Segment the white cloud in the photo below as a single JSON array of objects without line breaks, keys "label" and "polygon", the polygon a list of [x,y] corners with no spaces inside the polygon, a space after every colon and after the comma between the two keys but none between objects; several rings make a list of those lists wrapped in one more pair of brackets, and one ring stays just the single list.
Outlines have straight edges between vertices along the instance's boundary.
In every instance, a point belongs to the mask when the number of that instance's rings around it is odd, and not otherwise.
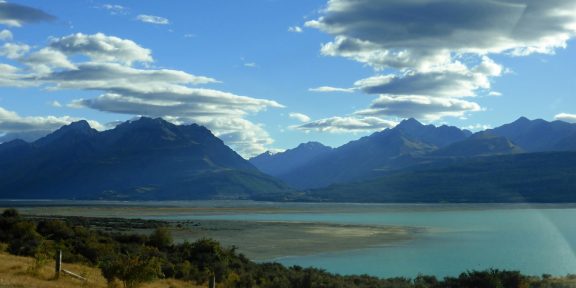
[{"label": "white cloud", "polygon": [[499,97],[503,95],[501,92],[495,91],[490,91],[488,94],[488,96]]},{"label": "white cloud", "polygon": [[133,41],[112,36],[108,36],[102,33],[98,33],[91,35],[79,33],[59,38],[53,38],[50,44],[50,48],[61,52],[69,56],[79,54],[89,56],[92,60],[100,62],[115,62],[130,65],[134,62],[153,62],[151,51],[140,46]]},{"label": "white cloud", "polygon": [[218,117],[200,117],[195,119],[195,122],[199,123],[214,132],[215,135],[221,139],[228,145],[241,155],[246,158],[258,155],[268,150],[267,147],[275,142],[264,129],[262,126],[252,123],[252,122],[242,118]]},{"label": "white cloud", "polygon": [[469,125],[461,128],[464,129],[469,130],[475,132],[483,131],[488,129],[492,129],[492,126],[484,124],[476,124],[472,125]]},{"label": "white cloud", "polygon": [[59,102],[60,101],[55,100],[51,102],[51,106],[56,108],[60,108],[64,106]]},{"label": "white cloud", "polygon": [[127,8],[121,5],[115,4],[102,4],[104,5],[100,6],[102,8],[109,11],[110,14],[115,15],[123,15],[127,14]]},{"label": "white cloud", "polygon": [[162,17],[150,15],[146,15],[142,14],[137,16],[137,20],[141,21],[141,22],[153,24],[162,25],[166,25],[170,24],[170,21],[167,19]]},{"label": "white cloud", "polygon": [[360,80],[355,83],[356,87],[369,94],[411,95],[422,95],[438,97],[464,97],[475,96],[478,89],[489,89],[491,85],[489,77],[498,76],[502,70],[501,66],[495,63],[485,56],[483,62],[474,68],[469,69],[463,65],[456,64],[446,67],[440,71],[419,72],[411,71],[399,76],[392,74],[376,76]]},{"label": "white cloud", "polygon": [[[0,107],[0,132],[6,133],[17,132],[23,132],[40,131],[48,133],[57,129],[64,125],[70,124],[72,122],[82,120],[80,119],[68,116],[57,117],[55,116],[19,116],[16,112],[10,111]],[[89,121],[92,127],[101,129],[102,125],[95,121]]]},{"label": "white cloud", "polygon": [[458,99],[430,97],[413,95],[407,96],[397,96],[381,95],[379,98],[373,101],[369,108],[358,111],[354,114],[366,116],[382,116],[406,118],[415,118],[427,121],[434,121],[446,117],[462,117],[467,113],[482,110],[480,106],[476,103]]},{"label": "white cloud", "polygon": [[4,29],[1,31],[0,32],[0,40],[3,41],[9,41],[13,39],[13,35],[11,31]]},{"label": "white cloud", "polygon": [[27,79],[25,75],[20,74],[20,69],[14,66],[0,63],[0,86],[5,87],[27,87],[37,85],[34,82]]},{"label": "white cloud", "polygon": [[[330,0],[319,18],[306,22],[305,26],[322,31],[334,37],[330,42],[323,44],[321,54],[328,56],[345,57],[369,66],[376,71],[387,71],[383,74],[356,81],[355,88],[369,94],[382,95],[367,109],[357,112],[368,115],[381,115],[419,117],[428,120],[451,116],[462,117],[465,113],[482,110],[478,104],[460,99],[475,96],[482,90],[488,92],[491,87],[491,79],[502,75],[506,69],[491,59],[491,55],[501,54],[523,56],[535,53],[553,53],[556,49],[566,47],[568,41],[576,36],[576,0],[500,0],[496,1],[424,0],[409,1],[401,0]],[[497,91],[490,95],[499,95]]]},{"label": "white cloud", "polygon": [[[191,86],[219,82],[211,77],[193,75],[183,71],[167,69],[137,68],[130,65],[134,62],[153,62],[150,51],[132,41],[102,34],[86,35],[79,33],[60,38],[53,38],[48,46],[29,53],[30,48],[21,44],[18,49],[7,48],[4,52],[20,64],[28,66],[24,69],[0,63],[0,81],[0,86],[34,86],[53,91],[58,90],[100,91],[99,96],[73,100],[66,107],[86,108],[113,113],[154,117],[162,117],[170,121],[182,123],[194,122],[205,125],[217,135],[221,135],[230,146],[243,155],[248,156],[265,151],[266,146],[274,142],[262,127],[243,118],[249,115],[271,108],[280,108],[284,107],[276,101],[249,97],[213,89],[197,88]],[[46,118],[55,121],[60,126],[72,118]],[[51,104],[56,107],[63,105],[56,101]],[[23,122],[27,123],[35,119],[30,118]]]},{"label": "white cloud", "polygon": [[330,0],[322,18],[305,23],[307,26],[315,28],[335,36],[340,37],[339,41],[363,41],[364,45],[337,45],[335,52],[353,52],[362,53],[379,51],[393,53],[405,52],[415,56],[426,54],[433,55],[450,51],[458,53],[468,53],[479,54],[521,51],[525,53],[547,53],[556,48],[564,47],[568,39],[576,35],[576,3],[572,0],[556,0],[543,2],[538,0],[466,1],[452,0],[441,1],[427,0],[414,1],[394,0],[389,1],[369,0]]},{"label": "white cloud", "polygon": [[30,50],[30,46],[29,46],[25,44],[9,43],[5,43],[1,48],[0,46],[0,56],[3,56],[9,59],[16,59],[21,57],[26,54]]},{"label": "white cloud", "polygon": [[326,86],[323,86],[314,88],[307,89],[311,92],[318,92],[322,93],[326,92],[328,93],[333,92],[337,92],[350,93],[355,92],[355,89],[353,88],[342,88]]},{"label": "white cloud", "polygon": [[78,65],[75,69],[60,71],[45,75],[39,78],[39,80],[56,83],[56,88],[62,88],[93,89],[109,90],[129,87],[139,91],[146,92],[164,90],[182,90],[187,88],[184,86],[179,86],[179,84],[198,84],[217,83],[218,81],[212,78],[192,75],[183,71],[166,69],[138,69],[115,63],[84,63]]},{"label": "white cloud", "polygon": [[252,62],[248,62],[243,64],[245,66],[243,67],[254,68],[258,67],[256,63]]},{"label": "white cloud", "polygon": [[555,115],[554,119],[570,123],[576,123],[576,114],[562,113]]},{"label": "white cloud", "polygon": [[24,58],[21,61],[39,73],[43,74],[52,72],[52,68],[57,68],[76,69],[77,67],[69,61],[66,55],[59,51],[54,50],[50,48],[44,48],[36,52],[35,52]]},{"label": "white cloud", "polygon": [[293,119],[295,119],[301,122],[308,122],[312,119],[310,117],[304,114],[300,113],[295,113],[289,113],[289,117]]},{"label": "white cloud", "polygon": [[0,24],[16,27],[20,27],[24,24],[42,22],[55,20],[55,17],[41,10],[27,6],[18,4],[1,1],[0,4]]},{"label": "white cloud", "polygon": [[297,126],[293,126],[290,128],[306,131],[316,131],[334,133],[365,132],[377,131],[396,126],[397,122],[387,120],[376,117],[368,116],[370,117],[354,116],[352,117],[334,117],[317,120]]},{"label": "white cloud", "polygon": [[300,27],[298,26],[290,26],[288,29],[289,32],[298,33],[302,33],[303,31],[304,30]]}]

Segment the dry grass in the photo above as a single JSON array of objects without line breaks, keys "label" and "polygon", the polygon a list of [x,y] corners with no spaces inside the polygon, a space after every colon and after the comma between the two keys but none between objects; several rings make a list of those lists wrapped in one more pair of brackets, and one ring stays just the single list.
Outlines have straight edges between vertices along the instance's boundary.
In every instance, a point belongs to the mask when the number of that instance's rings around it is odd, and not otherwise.
[{"label": "dry grass", "polygon": [[[57,280],[54,279],[54,261],[50,262],[43,267],[36,273],[30,272],[30,268],[34,266],[34,259],[27,257],[21,257],[10,255],[4,252],[0,252],[0,288],[80,288],[84,287],[89,288],[107,288],[108,286],[105,279],[102,276],[99,269],[82,265],[74,264],[63,264],[63,268],[87,278],[89,282],[85,282],[63,275]],[[202,286],[196,286],[189,282],[180,281],[172,279],[164,279],[142,285],[141,288],[181,288],[188,287],[193,288]],[[119,283],[115,287],[123,287]]]}]

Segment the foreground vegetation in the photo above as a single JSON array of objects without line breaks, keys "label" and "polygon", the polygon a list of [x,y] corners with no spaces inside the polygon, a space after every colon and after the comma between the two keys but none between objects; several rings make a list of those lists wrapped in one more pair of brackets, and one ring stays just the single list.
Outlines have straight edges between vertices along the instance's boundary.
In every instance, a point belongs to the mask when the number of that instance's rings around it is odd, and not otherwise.
[{"label": "foreground vegetation", "polygon": [[[486,287],[518,288],[523,287],[545,288],[562,287],[576,287],[576,276],[558,278],[546,275],[540,277],[526,276],[518,272],[493,270],[465,272],[458,277],[449,277],[441,279],[431,276],[419,276],[414,279],[400,278],[382,279],[365,275],[357,276],[344,276],[332,274],[319,269],[300,267],[296,266],[288,268],[276,263],[254,263],[241,254],[237,253],[235,247],[223,247],[216,241],[209,239],[202,239],[193,243],[174,244],[169,230],[164,227],[158,227],[149,235],[122,234],[91,230],[82,225],[60,220],[24,218],[15,209],[7,209],[0,217],[0,242],[4,243],[1,248],[14,255],[33,257],[16,259],[32,259],[26,264],[17,264],[15,260],[7,260],[1,258],[1,263],[10,263],[9,267],[0,266],[0,287],[67,287],[63,281],[71,281],[67,279],[51,280],[56,285],[40,284],[22,277],[21,281],[5,278],[5,271],[19,271],[10,277],[20,277],[34,275],[41,280],[47,281],[51,279],[50,272],[55,251],[62,250],[64,263],[80,263],[87,266],[71,266],[89,279],[89,284],[83,286],[100,287],[104,286],[115,287],[120,283],[127,288],[140,286],[144,283],[159,279],[178,279],[185,282],[164,282],[163,286],[180,287],[177,283],[188,283],[189,287],[193,285],[205,285],[213,276],[220,287],[295,287],[393,287],[397,288]],[[0,253],[0,257],[14,257],[6,255]]]}]

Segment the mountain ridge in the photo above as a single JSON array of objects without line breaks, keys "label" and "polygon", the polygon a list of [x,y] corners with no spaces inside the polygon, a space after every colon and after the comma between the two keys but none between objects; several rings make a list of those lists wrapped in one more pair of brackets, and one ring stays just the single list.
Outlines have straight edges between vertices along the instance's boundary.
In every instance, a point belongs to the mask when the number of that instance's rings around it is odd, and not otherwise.
[{"label": "mountain ridge", "polygon": [[262,173],[227,146],[204,127],[195,124],[178,126],[158,118],[154,119],[142,117],[138,120],[125,122],[110,130],[99,132],[89,127],[87,122],[77,122],[64,126],[51,134],[31,143],[15,142],[0,145],[0,158],[7,159],[3,168],[12,168],[0,170],[0,198],[41,198],[45,194],[53,198],[100,199],[138,199],[142,200],[183,199],[248,199],[258,194],[289,192],[286,185]]}]

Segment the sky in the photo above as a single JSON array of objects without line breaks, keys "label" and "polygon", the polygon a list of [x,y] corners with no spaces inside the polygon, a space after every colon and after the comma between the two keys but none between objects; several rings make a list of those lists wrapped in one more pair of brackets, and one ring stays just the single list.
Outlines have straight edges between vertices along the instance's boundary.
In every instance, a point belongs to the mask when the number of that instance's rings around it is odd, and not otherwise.
[{"label": "sky", "polygon": [[451,125],[475,131],[499,126],[523,116],[533,119],[576,121],[576,0],[265,0],[123,1],[63,0],[51,1],[0,1],[0,142],[15,138],[35,139],[71,122],[85,119],[97,130],[112,129],[117,123],[142,116],[163,118],[176,124],[198,123],[205,126],[245,158],[267,151],[281,151],[310,140],[334,147],[395,125],[404,119],[414,118],[426,124]]}]

